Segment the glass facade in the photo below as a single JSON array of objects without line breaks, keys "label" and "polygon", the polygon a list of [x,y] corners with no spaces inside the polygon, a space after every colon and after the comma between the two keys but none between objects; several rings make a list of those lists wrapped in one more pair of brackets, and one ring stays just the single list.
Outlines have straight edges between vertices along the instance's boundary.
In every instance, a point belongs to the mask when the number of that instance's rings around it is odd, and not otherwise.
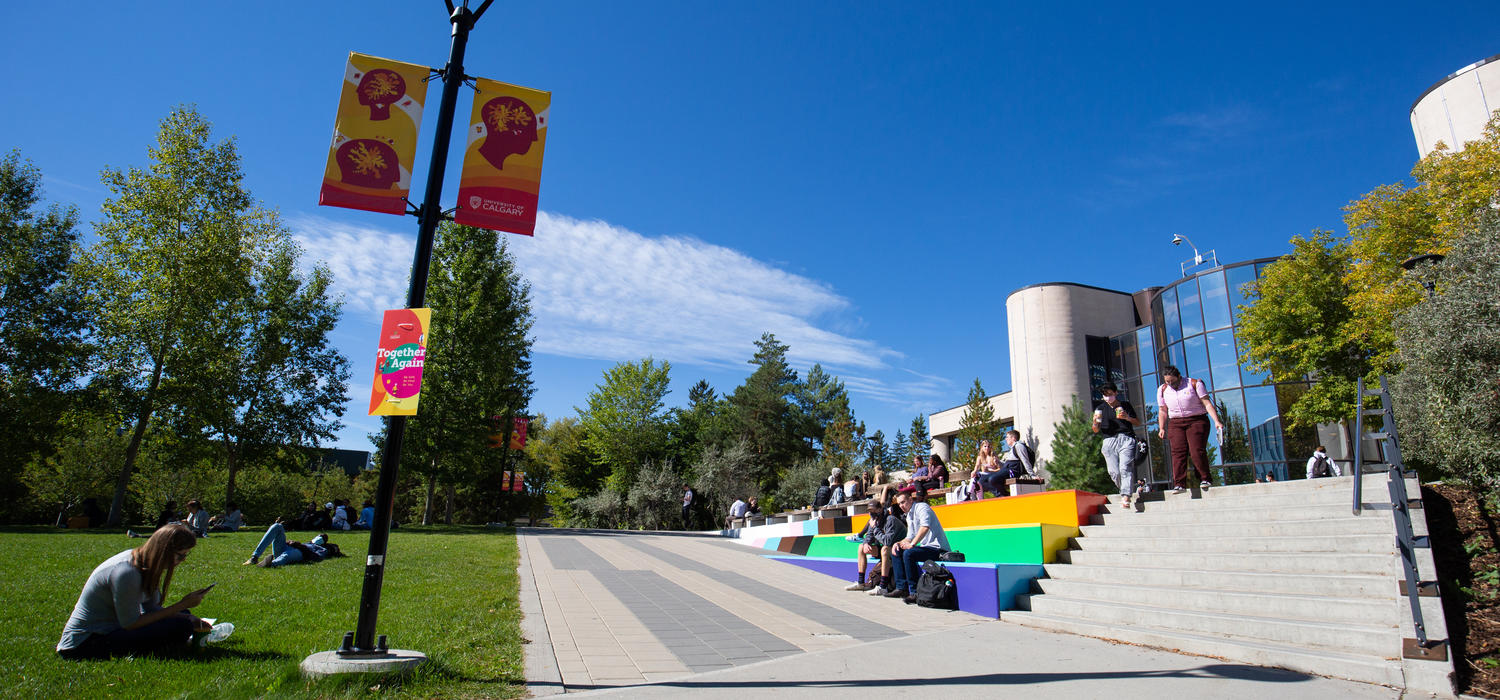
[{"label": "glass facade", "polygon": [[1120,385],[1123,396],[1141,411],[1147,424],[1137,432],[1151,443],[1150,479],[1154,488],[1170,487],[1171,469],[1167,446],[1156,435],[1158,420],[1155,392],[1161,381],[1160,368],[1168,364],[1176,365],[1184,376],[1202,380],[1210,391],[1227,433],[1222,445],[1217,435],[1211,435],[1208,451],[1221,484],[1247,483],[1260,478],[1305,478],[1305,461],[1318,442],[1314,429],[1288,430],[1281,415],[1309,387],[1302,378],[1275,384],[1267,374],[1254,372],[1240,364],[1239,353],[1243,348],[1236,334],[1242,306],[1248,303],[1245,285],[1256,280],[1264,267],[1275,259],[1262,259],[1211,269],[1180,280],[1161,290],[1152,302],[1153,323],[1109,339],[1107,375]]}]

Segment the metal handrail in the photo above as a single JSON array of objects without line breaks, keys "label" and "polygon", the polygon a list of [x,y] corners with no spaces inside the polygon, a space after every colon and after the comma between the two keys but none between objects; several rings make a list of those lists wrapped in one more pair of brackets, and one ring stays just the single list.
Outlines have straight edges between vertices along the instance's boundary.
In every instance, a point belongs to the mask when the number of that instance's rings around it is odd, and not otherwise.
[{"label": "metal handrail", "polygon": [[[1423,657],[1439,645],[1429,642],[1419,601],[1420,588],[1414,549],[1430,547],[1429,539],[1415,537],[1412,531],[1410,509],[1410,498],[1405,481],[1407,477],[1397,437],[1393,408],[1386,376],[1379,377],[1380,390],[1366,393],[1362,377],[1357,383],[1354,482],[1354,514],[1360,514],[1363,471],[1362,444],[1365,437],[1363,420],[1366,414],[1381,416],[1381,432],[1369,434],[1383,447],[1384,459],[1389,463],[1388,478],[1388,490],[1406,588],[1405,593],[1410,606],[1418,653]],[[1380,409],[1365,410],[1363,399],[1367,395],[1380,397]]]}]

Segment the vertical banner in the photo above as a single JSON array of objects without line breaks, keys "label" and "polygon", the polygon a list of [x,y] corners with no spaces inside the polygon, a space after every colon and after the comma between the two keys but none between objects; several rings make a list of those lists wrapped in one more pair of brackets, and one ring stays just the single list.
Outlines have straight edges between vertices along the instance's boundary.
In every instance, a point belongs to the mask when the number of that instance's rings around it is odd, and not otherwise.
[{"label": "vertical banner", "polygon": [[369,415],[416,415],[420,396],[422,371],[425,360],[425,348],[431,313],[431,308],[386,310],[384,314],[373,381]]},{"label": "vertical banner", "polygon": [[333,140],[330,148],[318,204],[400,215],[405,213],[427,85],[429,67],[388,60],[351,52],[346,66]]},{"label": "vertical banner", "polygon": [[525,488],[524,484],[525,472],[518,471],[514,473],[514,481],[512,481],[512,472],[508,471],[504,471],[501,476],[502,490],[505,491],[524,492]]},{"label": "vertical banner", "polygon": [[459,188],[455,221],[460,224],[525,235],[533,235],[535,223],[551,93],[484,79],[477,79]]},{"label": "vertical banner", "polygon": [[509,448],[515,450],[521,450],[525,448],[529,418],[518,416],[513,419],[513,428],[509,445]]}]

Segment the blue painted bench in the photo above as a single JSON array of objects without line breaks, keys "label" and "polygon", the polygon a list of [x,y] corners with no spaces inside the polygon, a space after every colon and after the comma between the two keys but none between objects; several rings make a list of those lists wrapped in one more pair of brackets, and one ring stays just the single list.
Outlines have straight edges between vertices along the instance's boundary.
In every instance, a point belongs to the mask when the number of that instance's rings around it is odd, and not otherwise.
[{"label": "blue painted bench", "polygon": [[[997,619],[1000,611],[1014,609],[1016,596],[1029,592],[1031,581],[1044,575],[1043,565],[1037,564],[1010,564],[955,562],[941,562],[953,575],[958,591],[959,610]],[[774,555],[764,555],[768,558],[799,566],[846,581],[855,581],[857,574],[856,561],[841,558]]]}]

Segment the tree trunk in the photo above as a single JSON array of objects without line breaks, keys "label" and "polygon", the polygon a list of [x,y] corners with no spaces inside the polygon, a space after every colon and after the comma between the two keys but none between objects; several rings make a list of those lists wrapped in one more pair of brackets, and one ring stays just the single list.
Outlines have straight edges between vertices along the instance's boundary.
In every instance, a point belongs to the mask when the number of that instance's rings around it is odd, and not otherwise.
[{"label": "tree trunk", "polygon": [[225,507],[227,513],[227,504],[233,502],[236,483],[236,478],[240,465],[238,458],[237,451],[232,447],[227,435],[224,440],[226,452],[226,460],[228,471],[227,482],[225,496]]},{"label": "tree trunk", "polygon": [[157,359],[154,364],[152,378],[138,416],[117,482],[107,522],[108,527],[117,527],[122,525],[124,500],[143,437],[154,409],[154,402],[162,377],[164,366],[164,359]]},{"label": "tree trunk", "polygon": [[436,485],[435,475],[435,471],[429,472],[427,486],[422,525],[428,525],[432,524],[433,509]]},{"label": "tree trunk", "polygon": [[453,521],[453,516],[454,512],[456,491],[455,487],[451,482],[446,485],[446,508],[444,520],[445,524],[451,525]]}]

